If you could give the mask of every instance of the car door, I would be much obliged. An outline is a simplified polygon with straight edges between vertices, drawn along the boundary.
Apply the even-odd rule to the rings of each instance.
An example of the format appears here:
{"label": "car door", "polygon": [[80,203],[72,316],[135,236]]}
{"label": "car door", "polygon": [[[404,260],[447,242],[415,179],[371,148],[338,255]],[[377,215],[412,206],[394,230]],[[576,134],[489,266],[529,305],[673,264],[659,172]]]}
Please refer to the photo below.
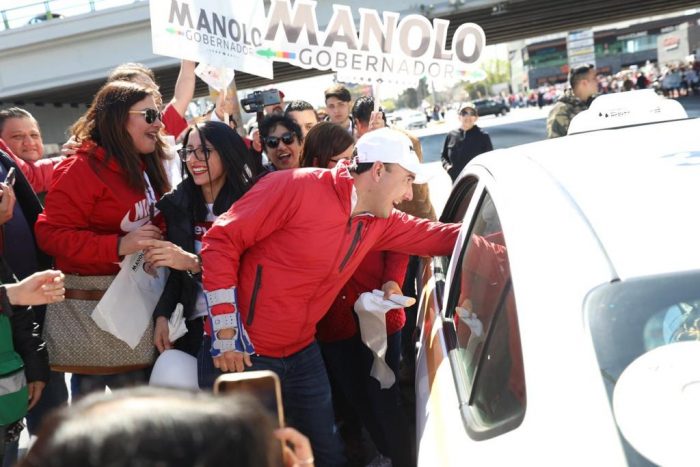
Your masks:
{"label": "car door", "polygon": [[434,258],[433,263],[433,278],[421,297],[420,316],[423,324],[417,359],[416,393],[418,465],[464,465],[463,450],[456,450],[454,446],[464,446],[465,442],[489,439],[514,429],[523,421],[526,403],[525,382],[516,307],[505,240],[496,206],[487,186],[477,177],[469,175],[458,181],[443,213],[442,221],[457,221],[463,219],[463,228],[451,258]]}

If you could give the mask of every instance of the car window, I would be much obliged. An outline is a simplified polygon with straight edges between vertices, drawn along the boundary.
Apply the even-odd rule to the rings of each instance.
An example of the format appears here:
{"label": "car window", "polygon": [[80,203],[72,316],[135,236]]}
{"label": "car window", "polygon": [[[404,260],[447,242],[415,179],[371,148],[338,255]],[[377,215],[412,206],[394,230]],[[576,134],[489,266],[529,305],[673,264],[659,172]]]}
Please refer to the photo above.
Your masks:
{"label": "car window", "polygon": [[[679,465],[675,456],[684,454],[670,447],[685,436],[685,423],[691,411],[684,404],[695,404],[696,398],[692,398],[689,391],[697,380],[697,349],[700,344],[700,272],[693,271],[612,282],[597,288],[590,293],[584,305],[586,320],[595,349],[601,376],[606,388],[609,402],[621,437],[628,465],[635,467],[657,465]],[[645,414],[638,418],[634,414]]]}
{"label": "car window", "polygon": [[525,409],[525,387],[519,331],[506,245],[497,210],[489,193],[485,191],[480,202],[453,278],[453,284],[459,284],[451,288],[444,314],[454,330],[454,342],[451,359],[458,384],[466,392],[459,397],[466,401],[464,414],[469,433],[477,438],[493,436],[516,427],[522,420]]}
{"label": "car window", "polygon": [[[459,181],[457,185],[453,190],[440,218],[440,222],[453,222],[458,223],[463,220],[478,185],[478,180],[474,177],[469,176]],[[432,268],[433,276],[436,280],[436,285],[435,290],[438,303],[442,303],[443,299],[445,276],[448,270],[450,261],[450,256],[435,256],[432,261]]]}

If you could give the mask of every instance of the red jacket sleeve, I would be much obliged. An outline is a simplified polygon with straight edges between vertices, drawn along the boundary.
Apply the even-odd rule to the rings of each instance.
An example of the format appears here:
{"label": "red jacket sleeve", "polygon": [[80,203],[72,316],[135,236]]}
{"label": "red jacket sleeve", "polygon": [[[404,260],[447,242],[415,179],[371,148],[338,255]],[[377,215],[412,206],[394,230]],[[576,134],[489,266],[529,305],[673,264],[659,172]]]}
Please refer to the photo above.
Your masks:
{"label": "red jacket sleeve", "polygon": [[[207,291],[230,288],[237,285],[240,260],[245,250],[270,235],[286,223],[294,214],[296,208],[292,206],[292,197],[284,195],[292,178],[275,176],[283,173],[274,173],[265,176],[247,193],[232,205],[230,209],[219,217],[203,237],[201,255],[203,266],[203,288]],[[233,311],[231,305],[221,304],[213,307],[212,314],[223,314]]]}
{"label": "red jacket sleeve", "polygon": [[373,249],[378,250],[388,250],[411,255],[424,256],[444,256],[451,254],[462,224],[452,224],[436,222],[423,219],[419,219],[394,209],[390,216],[383,234]]}
{"label": "red jacket sleeve", "polygon": [[187,120],[181,115],[178,112],[170,102],[165,108],[163,112],[163,122],[166,133],[177,139],[178,137],[188,126]]}
{"label": "red jacket sleeve", "polygon": [[4,141],[0,139],[0,149],[7,153],[13,160],[20,169],[36,193],[40,193],[47,192],[50,186],[54,171],[55,166],[63,160],[63,156],[46,159],[42,159],[35,162],[27,162],[14,155]]}
{"label": "red jacket sleeve", "polygon": [[52,256],[68,257],[74,263],[107,262],[119,262],[117,251],[118,234],[99,234],[91,230],[90,217],[100,196],[101,187],[98,182],[90,183],[96,176],[84,158],[71,157],[60,164],[56,169],[52,185],[46,198],[44,211],[39,217],[35,225],[36,238],[41,249]]}

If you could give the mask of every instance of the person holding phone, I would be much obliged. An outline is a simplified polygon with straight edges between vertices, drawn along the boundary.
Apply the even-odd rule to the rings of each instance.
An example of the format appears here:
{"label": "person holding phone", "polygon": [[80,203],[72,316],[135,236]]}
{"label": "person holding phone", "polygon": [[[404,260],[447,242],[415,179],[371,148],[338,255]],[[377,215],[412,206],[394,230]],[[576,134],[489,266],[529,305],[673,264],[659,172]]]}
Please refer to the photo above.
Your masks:
{"label": "person holding phone", "polygon": [[[15,282],[15,278],[21,281],[40,271],[50,269],[53,261],[45,252],[38,248],[34,231],[35,223],[43,208],[31,185],[10,154],[0,150],[0,254],[4,261],[3,274],[5,283]],[[32,397],[32,403],[26,418],[30,434],[35,434],[44,415],[49,411],[67,401],[68,395],[63,372],[50,372],[43,342],[40,337],[45,319],[46,306],[36,305],[16,318],[13,331],[15,340],[24,344],[16,347],[25,364],[28,383],[27,387]],[[7,462],[11,462],[17,451],[15,443],[8,448]]]}
{"label": "person holding phone", "polygon": [[66,300],[60,304],[51,304],[47,317],[44,334],[49,350],[52,367],[81,375],[79,393],[138,383],[146,381],[146,369],[151,366],[155,358],[151,329],[147,331],[134,350],[123,341],[98,328],[90,315],[120,270],[119,263],[123,257],[143,250],[140,240],[161,239],[161,216],[151,208],[170,188],[163,164],[166,157],[161,132],[163,125],[161,112],[157,110],[158,91],[133,83],[117,81],[105,84],[98,92],[89,109],[71,129],[81,145],[76,154],[68,158],[57,167],[51,188],[47,196],[45,209],[37,221],[35,229],[39,246],[55,258],[56,266],[66,273]]}
{"label": "person holding phone", "polygon": [[78,465],[85,467],[152,465],[167,467],[189,466],[214,467],[225,465],[240,467],[314,467],[314,457],[308,438],[292,428],[276,428],[274,420],[255,398],[247,394],[216,396],[207,393],[178,391],[149,387],[117,390],[111,393],[89,395],[53,414],[44,426],[37,440],[18,467],[72,467]]}

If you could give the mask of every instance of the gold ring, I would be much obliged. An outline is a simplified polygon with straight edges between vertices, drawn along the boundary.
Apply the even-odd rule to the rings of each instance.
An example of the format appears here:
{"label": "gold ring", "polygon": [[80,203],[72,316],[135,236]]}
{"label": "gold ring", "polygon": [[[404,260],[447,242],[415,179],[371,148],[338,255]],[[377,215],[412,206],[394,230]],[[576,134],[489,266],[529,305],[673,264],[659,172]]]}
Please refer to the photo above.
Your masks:
{"label": "gold ring", "polygon": [[314,461],[314,457],[313,456],[311,457],[303,460],[299,460],[297,463],[297,465],[313,465]]}

